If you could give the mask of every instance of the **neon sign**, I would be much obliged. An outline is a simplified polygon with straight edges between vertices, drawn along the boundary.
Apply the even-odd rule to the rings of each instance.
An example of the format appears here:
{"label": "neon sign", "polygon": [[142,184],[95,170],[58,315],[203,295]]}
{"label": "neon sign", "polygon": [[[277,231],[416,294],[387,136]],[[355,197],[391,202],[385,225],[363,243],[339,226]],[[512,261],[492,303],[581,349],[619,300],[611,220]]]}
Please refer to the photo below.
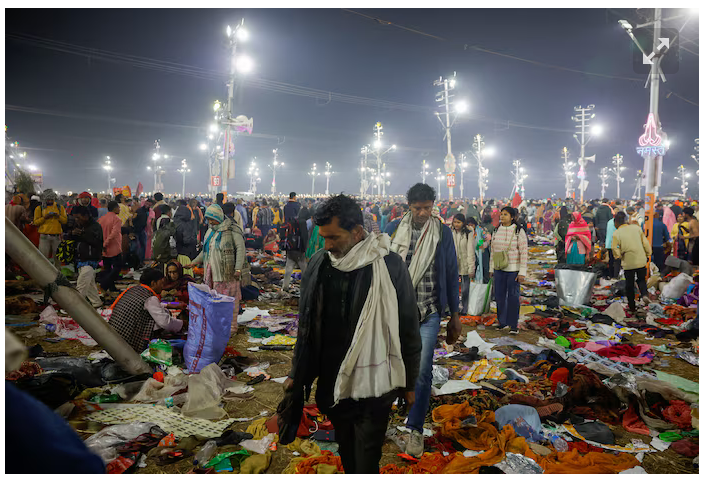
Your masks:
{"label": "neon sign", "polygon": [[662,143],[663,139],[659,132],[653,113],[649,113],[644,133],[638,139],[639,146],[635,148],[637,153],[644,157],[655,156],[660,156],[665,154],[667,149]]}

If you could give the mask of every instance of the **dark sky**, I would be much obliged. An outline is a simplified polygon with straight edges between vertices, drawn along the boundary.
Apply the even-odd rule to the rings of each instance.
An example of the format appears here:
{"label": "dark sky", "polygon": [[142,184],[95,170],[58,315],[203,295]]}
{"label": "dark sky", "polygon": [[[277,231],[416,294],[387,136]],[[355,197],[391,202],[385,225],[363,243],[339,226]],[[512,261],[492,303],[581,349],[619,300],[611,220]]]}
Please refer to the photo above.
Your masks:
{"label": "dark sky", "polygon": [[[632,194],[642,160],[634,150],[648,111],[649,90],[643,88],[645,76],[632,72],[631,41],[617,23],[620,13],[635,22],[641,12],[633,10],[482,9],[450,10],[390,9],[358,11],[447,39],[441,41],[337,9],[189,10],[126,9],[6,10],[6,33],[37,36],[87,47],[178,63],[214,71],[226,71],[225,27],[244,17],[251,39],[243,48],[256,62],[255,77],[350,95],[434,107],[435,79],[458,72],[457,97],[467,99],[474,118],[459,121],[452,132],[454,154],[471,149],[473,135],[481,132],[497,152],[490,164],[489,196],[509,196],[513,184],[509,173],[513,159],[521,158],[529,176],[526,182],[527,195],[535,198],[564,193],[560,151],[566,145],[575,160],[579,146],[572,137],[574,105],[595,104],[596,122],[604,126],[604,134],[590,142],[586,154],[596,154],[596,165],[589,165],[589,198],[600,195],[598,172],[617,153],[624,154],[626,179],[621,189],[623,198]],[[18,41],[6,36],[6,105],[37,109],[62,116],[5,110],[9,136],[28,149],[28,157],[44,171],[45,185],[61,191],[104,190],[108,181],[100,163],[106,154],[114,158],[116,182],[135,188],[139,180],[151,191],[154,179],[147,170],[154,140],[160,138],[163,152],[174,155],[164,179],[166,192],[181,192],[180,158],[186,158],[192,170],[187,180],[187,192],[205,192],[208,179],[206,158],[198,149],[212,120],[211,103],[226,96],[223,82],[67,54]],[[230,190],[248,190],[247,166],[256,155],[263,179],[257,191],[269,193],[271,175],[266,166],[276,146],[287,167],[278,173],[278,190],[310,192],[310,164],[332,162],[335,171],[330,190],[358,193],[360,146],[371,142],[374,122],[383,122],[386,140],[403,148],[387,157],[393,176],[388,192],[400,194],[418,180],[423,151],[434,168],[443,167],[445,144],[439,123],[432,114],[324,101],[246,86],[238,111],[255,119],[254,133],[281,137],[279,146],[274,138],[239,138],[236,145],[237,178],[229,183]],[[698,131],[698,107],[674,96],[666,98],[669,90],[698,104],[698,56],[681,50],[680,70],[661,86],[660,118],[673,143],[665,160],[662,193],[678,191],[677,166],[683,163],[693,174],[696,165],[690,157]],[[562,71],[473,50],[463,50],[464,43],[536,61],[603,74],[643,79],[636,82]],[[477,171],[472,166],[465,176],[466,194],[477,195]],[[698,43],[698,19],[692,19],[681,34]],[[503,126],[506,120],[549,130]],[[615,196],[615,180],[609,181],[608,194]],[[324,192],[323,178],[316,185],[318,194]],[[696,194],[696,182],[692,180],[690,193]]]}

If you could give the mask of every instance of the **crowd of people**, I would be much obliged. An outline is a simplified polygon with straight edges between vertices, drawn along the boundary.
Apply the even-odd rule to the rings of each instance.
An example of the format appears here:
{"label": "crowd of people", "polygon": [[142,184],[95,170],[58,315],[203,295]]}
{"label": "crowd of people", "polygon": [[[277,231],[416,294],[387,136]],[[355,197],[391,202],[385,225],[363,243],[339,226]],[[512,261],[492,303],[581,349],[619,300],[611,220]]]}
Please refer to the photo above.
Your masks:
{"label": "crowd of people", "polygon": [[[492,284],[499,328],[518,334],[521,286],[527,274],[529,237],[553,241],[559,263],[574,265],[606,264],[605,277],[625,277],[628,308],[633,312],[650,302],[646,284],[650,268],[673,268],[676,260],[698,268],[698,202],[658,202],[650,244],[645,233],[645,208],[643,202],[596,200],[581,203],[571,199],[487,201],[440,201],[432,187],[419,182],[408,190],[405,202],[363,200],[341,194],[324,199],[299,199],[294,191],[284,201],[217,198],[169,199],[159,192],[150,197],[80,195],[59,197],[50,189],[38,196],[16,195],[6,208],[6,215],[55,265],[74,264],[78,289],[95,308],[111,305],[110,325],[139,353],[156,334],[183,331],[186,322],[172,316],[158,301],[162,290],[176,290],[179,303],[188,304],[188,283],[199,280],[218,292],[236,299],[230,334],[236,333],[241,289],[248,281],[250,267],[245,249],[286,256],[282,291],[292,292],[292,272],[298,268],[302,273],[299,294],[299,331],[290,373],[285,383],[285,404],[300,401],[317,377],[316,399],[319,409],[332,420],[346,473],[377,473],[390,410],[399,395],[408,409],[405,453],[416,458],[424,452],[423,423],[430,405],[433,355],[442,322],[448,317],[446,343],[453,346],[461,332],[460,316],[468,314],[468,292],[473,284]],[[139,284],[119,292],[115,282],[127,267],[141,272]],[[279,422],[300,422],[283,414]],[[636,301],[635,283],[641,296]]]}

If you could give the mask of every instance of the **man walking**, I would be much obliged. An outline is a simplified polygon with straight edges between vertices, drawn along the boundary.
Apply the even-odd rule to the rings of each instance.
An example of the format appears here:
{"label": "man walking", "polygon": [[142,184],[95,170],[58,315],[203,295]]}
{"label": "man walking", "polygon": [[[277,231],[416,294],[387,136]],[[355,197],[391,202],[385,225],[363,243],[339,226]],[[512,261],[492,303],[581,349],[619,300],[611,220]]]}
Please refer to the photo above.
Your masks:
{"label": "man walking", "polygon": [[257,226],[261,233],[263,238],[266,236],[273,224],[274,219],[274,215],[272,211],[268,206],[267,200],[263,199],[261,203],[261,207],[257,212],[256,216],[257,222],[256,220]]}
{"label": "man walking", "polygon": [[666,226],[662,221],[663,213],[661,210],[656,210],[653,222],[652,254],[652,260],[661,272],[664,267],[665,257],[665,249],[664,245],[670,243],[670,234]]}
{"label": "man walking", "polygon": [[57,204],[57,195],[52,189],[48,189],[43,192],[42,197],[43,203],[34,210],[34,225],[39,226],[38,231],[40,235],[39,248],[40,252],[48,259],[53,258],[54,266],[59,270],[61,263],[56,254],[58,247],[61,242],[62,226],[67,224],[68,219],[65,208]]}
{"label": "man walking", "polygon": [[122,258],[121,253],[122,249],[121,220],[118,215],[120,209],[119,204],[115,201],[108,202],[108,213],[99,219],[99,223],[102,229],[103,235],[103,264],[104,270],[101,282],[101,288],[105,291],[117,292],[118,290],[115,285],[115,281],[119,276],[122,265]]}
{"label": "man walking", "polygon": [[602,245],[606,245],[607,226],[608,222],[613,218],[613,212],[608,203],[608,200],[604,198],[600,206],[598,207],[594,218],[594,222],[599,243]]}
{"label": "man walking", "polygon": [[306,218],[302,221],[300,217],[302,210],[301,205],[297,200],[295,192],[291,192],[289,196],[289,200],[284,208],[284,212],[285,224],[283,228],[282,242],[283,248],[286,252],[286,262],[283,283],[283,290],[288,291],[291,279],[294,268],[299,268],[303,275],[307,267],[306,254],[308,234],[307,236]]}
{"label": "man walking", "polygon": [[139,246],[138,255],[142,264],[144,263],[145,259],[147,245],[146,244],[147,238],[146,229],[151,208],[153,207],[155,202],[152,198],[147,198],[142,206],[136,210],[135,217],[133,220],[133,232],[137,239]]}
{"label": "man walking", "polygon": [[297,200],[297,196],[296,192],[290,192],[288,201],[284,208],[284,220],[286,224],[297,219],[299,212],[301,208],[301,204]]}
{"label": "man walking", "polygon": [[629,309],[632,313],[636,313],[635,290],[635,280],[646,305],[649,301],[646,280],[646,264],[652,252],[648,241],[640,227],[634,224],[628,224],[627,214],[623,212],[617,212],[614,221],[617,228],[612,240],[612,249],[614,257],[621,260],[626,280],[626,293]]}
{"label": "man walking", "polygon": [[[302,292],[299,307],[299,333],[289,377],[285,383],[287,394],[278,411],[285,405],[305,401],[311,392],[312,383],[317,376],[316,402],[321,411],[327,414],[334,425],[343,467],[348,474],[379,473],[379,464],[390,412],[394,401],[402,391],[408,403],[414,403],[414,382],[417,376],[421,346],[417,309],[411,280],[401,257],[391,251],[389,236],[381,234],[369,234],[364,231],[362,212],[353,198],[341,194],[329,199],[317,209],[315,220],[326,247],[314,255],[302,281]],[[292,408],[291,422],[282,417],[288,428],[297,429],[302,411]]]}
{"label": "man walking", "polygon": [[71,210],[75,220],[75,228],[69,233],[69,239],[76,241],[76,267],[79,274],[76,288],[82,296],[86,297],[94,308],[102,307],[102,302],[98,292],[95,278],[99,263],[102,257],[103,243],[103,232],[100,224],[94,218],[86,206],[80,205]]}
{"label": "man walking", "polygon": [[408,415],[407,426],[412,432],[406,444],[406,453],[419,458],[424,451],[423,426],[429,405],[431,390],[433,353],[435,348],[442,315],[449,309],[451,316],[447,329],[447,343],[454,344],[462,330],[459,315],[459,281],[457,259],[451,230],[440,219],[431,214],[436,195],[431,187],[422,183],[418,183],[409,189],[406,197],[411,210],[401,218],[392,222],[387,226],[386,231],[392,238],[391,251],[398,253],[406,261],[416,294],[416,304],[420,314],[420,333],[422,341],[422,350],[418,376],[415,387],[415,402]]}

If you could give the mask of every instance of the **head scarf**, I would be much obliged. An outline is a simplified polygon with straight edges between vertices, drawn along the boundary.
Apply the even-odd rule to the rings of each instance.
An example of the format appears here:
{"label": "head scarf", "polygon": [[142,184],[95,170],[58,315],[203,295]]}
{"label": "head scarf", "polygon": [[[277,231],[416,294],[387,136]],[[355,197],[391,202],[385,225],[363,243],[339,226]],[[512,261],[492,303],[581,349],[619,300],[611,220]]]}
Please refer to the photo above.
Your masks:
{"label": "head scarf", "polygon": [[172,260],[167,263],[167,273],[169,266],[176,266],[179,272],[179,278],[175,281],[171,280],[167,274],[164,287],[164,290],[185,289],[189,282],[196,282],[192,277],[188,275],[184,275],[184,271],[183,266],[177,260]]}
{"label": "head scarf", "polygon": [[87,198],[92,198],[91,194],[88,192],[85,191],[80,194],[79,193],[78,199]]}
{"label": "head scarf", "polygon": [[575,240],[582,243],[586,248],[586,250],[590,250],[591,246],[591,233],[587,223],[583,218],[579,212],[573,212],[573,220],[570,224],[565,239],[565,249],[566,253],[569,253],[572,245],[571,242],[571,237],[576,237]]}
{"label": "head scarf", "polygon": [[211,204],[206,210],[205,218],[212,219],[218,222],[219,224],[223,222],[225,218],[222,208],[217,204]]}
{"label": "head scarf", "polygon": [[42,208],[46,208],[47,204],[47,200],[51,200],[55,203],[57,203],[57,196],[55,192],[51,189],[47,189],[42,192],[41,198],[42,204]]}

